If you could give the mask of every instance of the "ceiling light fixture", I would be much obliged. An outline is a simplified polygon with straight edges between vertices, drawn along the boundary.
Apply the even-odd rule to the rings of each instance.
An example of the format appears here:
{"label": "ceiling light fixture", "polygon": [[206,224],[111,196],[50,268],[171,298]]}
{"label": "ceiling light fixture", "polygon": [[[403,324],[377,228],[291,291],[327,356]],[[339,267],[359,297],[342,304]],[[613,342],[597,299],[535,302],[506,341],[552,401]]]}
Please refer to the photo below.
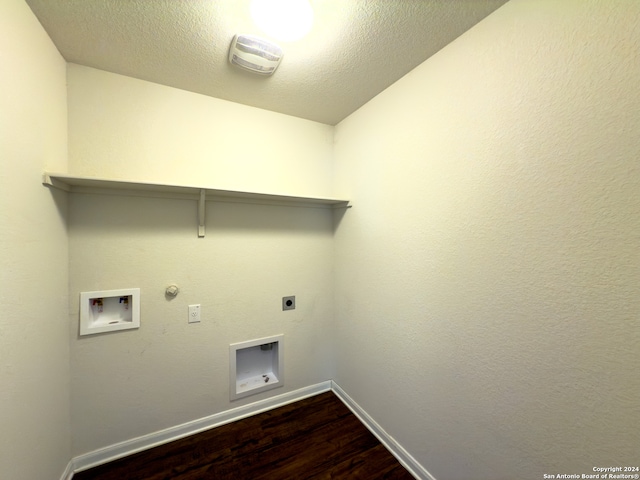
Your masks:
{"label": "ceiling light fixture", "polygon": [[266,76],[272,75],[280,63],[283,55],[282,49],[276,44],[252,35],[235,35],[232,41],[229,52],[229,62],[234,65],[251,72]]}
{"label": "ceiling light fixture", "polygon": [[314,15],[313,10],[308,0],[252,0],[250,8],[252,18],[258,27],[259,27],[268,35],[281,41],[295,41],[301,39],[310,32],[313,24]]}

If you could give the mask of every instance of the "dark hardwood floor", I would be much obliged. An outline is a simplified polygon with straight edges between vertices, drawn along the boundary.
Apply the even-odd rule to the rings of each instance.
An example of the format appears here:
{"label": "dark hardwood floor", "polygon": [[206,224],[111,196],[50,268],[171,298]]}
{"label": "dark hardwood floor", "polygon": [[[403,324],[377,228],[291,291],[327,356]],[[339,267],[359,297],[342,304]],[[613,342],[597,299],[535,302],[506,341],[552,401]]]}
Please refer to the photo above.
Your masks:
{"label": "dark hardwood floor", "polygon": [[331,391],[310,398],[176,441],[75,474],[73,480],[155,480],[168,479],[185,480],[208,479],[224,480],[295,479],[414,479],[403,467]]}

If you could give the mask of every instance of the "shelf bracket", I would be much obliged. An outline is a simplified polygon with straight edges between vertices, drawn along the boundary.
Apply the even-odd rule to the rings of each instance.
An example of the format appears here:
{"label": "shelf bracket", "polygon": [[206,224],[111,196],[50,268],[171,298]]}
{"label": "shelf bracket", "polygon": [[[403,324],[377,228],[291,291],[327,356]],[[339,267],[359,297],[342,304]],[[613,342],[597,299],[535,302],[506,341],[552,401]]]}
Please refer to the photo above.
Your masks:
{"label": "shelf bracket", "polygon": [[198,229],[198,237],[205,237],[205,209],[206,191],[201,188],[200,193],[198,207],[198,220],[199,224]]}

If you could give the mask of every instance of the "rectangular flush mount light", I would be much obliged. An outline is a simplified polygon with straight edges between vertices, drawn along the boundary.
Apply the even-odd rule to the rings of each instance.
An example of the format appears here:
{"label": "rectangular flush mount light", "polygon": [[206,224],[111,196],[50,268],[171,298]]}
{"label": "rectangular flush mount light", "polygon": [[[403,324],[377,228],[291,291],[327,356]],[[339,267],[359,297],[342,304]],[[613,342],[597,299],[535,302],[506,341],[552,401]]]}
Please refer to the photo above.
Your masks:
{"label": "rectangular flush mount light", "polygon": [[229,52],[229,62],[238,67],[251,72],[266,76],[272,75],[275,71],[280,63],[283,56],[283,50],[276,44],[252,35],[235,35],[231,44]]}

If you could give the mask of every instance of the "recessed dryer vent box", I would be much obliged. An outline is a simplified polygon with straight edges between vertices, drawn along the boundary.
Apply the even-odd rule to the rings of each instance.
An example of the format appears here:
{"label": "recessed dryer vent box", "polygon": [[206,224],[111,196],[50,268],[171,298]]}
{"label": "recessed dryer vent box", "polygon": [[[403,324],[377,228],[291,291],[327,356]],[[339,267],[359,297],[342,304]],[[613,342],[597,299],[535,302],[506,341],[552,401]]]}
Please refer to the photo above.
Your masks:
{"label": "recessed dryer vent box", "polygon": [[80,292],[80,336],[128,329],[139,328],[140,324],[140,288],[87,292]]}
{"label": "recessed dryer vent box", "polygon": [[283,335],[278,335],[230,345],[230,399],[234,400],[282,386],[284,385],[283,359]]}

